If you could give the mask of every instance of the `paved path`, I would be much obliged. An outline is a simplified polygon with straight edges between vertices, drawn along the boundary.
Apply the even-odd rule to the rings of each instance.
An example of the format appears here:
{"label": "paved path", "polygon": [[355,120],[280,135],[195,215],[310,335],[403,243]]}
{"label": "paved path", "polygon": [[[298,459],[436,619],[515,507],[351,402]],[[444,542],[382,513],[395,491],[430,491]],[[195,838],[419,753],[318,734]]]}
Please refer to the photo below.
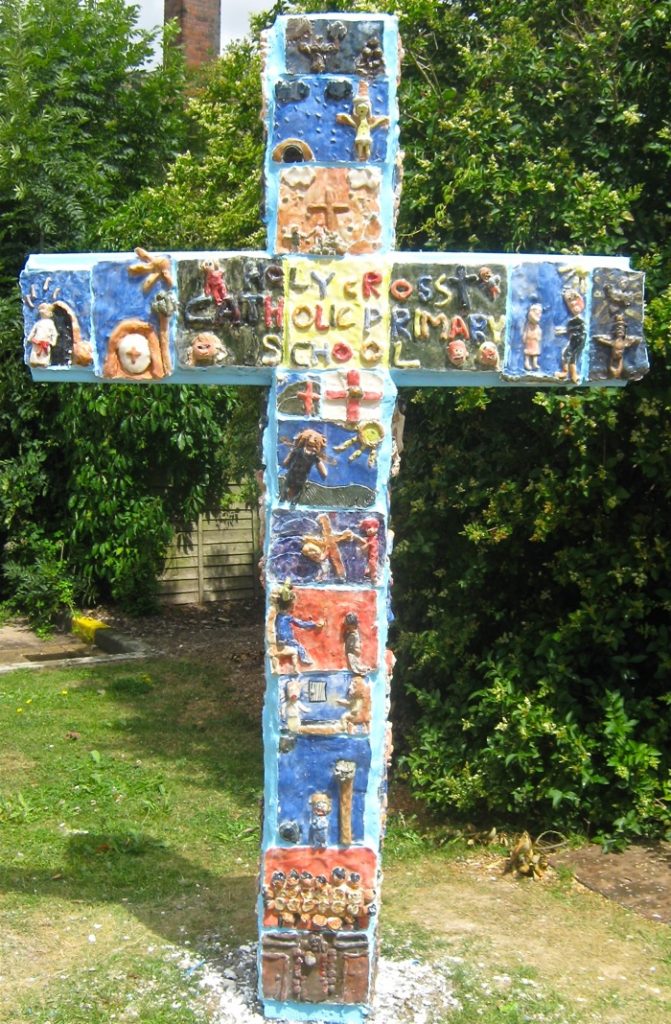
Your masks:
{"label": "paved path", "polygon": [[118,648],[113,652],[103,650],[94,644],[85,642],[74,634],[68,633],[56,633],[45,639],[40,639],[22,620],[15,620],[8,624],[0,626],[0,673],[22,668],[36,668],[59,664],[67,664],[73,661],[82,662],[102,662],[146,656],[148,650],[142,645],[131,642],[123,649]]}
{"label": "paved path", "polygon": [[96,648],[84,643],[77,637],[71,634],[56,634],[46,639],[39,639],[26,624],[14,622],[0,627],[0,666],[30,662],[46,662],[74,657],[89,656],[95,653]]}

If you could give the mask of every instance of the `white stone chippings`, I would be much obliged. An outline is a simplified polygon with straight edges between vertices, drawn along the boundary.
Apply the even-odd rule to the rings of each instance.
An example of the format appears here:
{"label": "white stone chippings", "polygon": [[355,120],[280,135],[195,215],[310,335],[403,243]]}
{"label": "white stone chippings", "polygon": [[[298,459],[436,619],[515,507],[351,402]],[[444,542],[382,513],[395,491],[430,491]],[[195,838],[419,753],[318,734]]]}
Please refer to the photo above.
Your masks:
{"label": "white stone chippings", "polygon": [[[367,1019],[370,1024],[428,1024],[441,1019],[446,1011],[459,1008],[459,1003],[452,993],[447,966],[421,962],[415,959],[391,960],[379,958],[372,1012]],[[176,949],[167,955],[175,960],[187,979],[198,986],[210,1005],[207,1024],[266,1024],[257,995],[256,945],[250,944],[228,951],[215,959],[197,958],[185,949]],[[320,1018],[316,1015],[313,1024],[320,1024]]]}

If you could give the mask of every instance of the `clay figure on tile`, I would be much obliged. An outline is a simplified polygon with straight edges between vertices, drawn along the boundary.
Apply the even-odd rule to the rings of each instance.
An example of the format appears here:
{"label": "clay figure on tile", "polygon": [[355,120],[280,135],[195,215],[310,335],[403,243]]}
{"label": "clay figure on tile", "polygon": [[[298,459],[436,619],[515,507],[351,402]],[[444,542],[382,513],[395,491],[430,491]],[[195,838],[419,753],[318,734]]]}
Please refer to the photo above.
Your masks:
{"label": "clay figure on tile", "polygon": [[320,581],[327,578],[329,564],[339,581],[344,581],[346,576],[345,567],[338,546],[342,543],[355,540],[355,534],[349,529],[338,532],[333,532],[330,516],[326,513],[322,513],[316,516],[322,531],[321,535],[305,535],[302,539],[301,553],[319,566],[319,571],[314,581]]}
{"label": "clay figure on tile", "polygon": [[[151,308],[159,323],[159,360],[153,353],[151,364],[145,371],[151,377],[159,380],[172,372],[169,336],[170,320],[177,307],[173,291],[174,285],[171,260],[169,256],[153,255],[136,245],[135,254],[140,262],[129,265],[128,270],[129,278],[143,278],[142,291],[147,296],[157,284],[163,287],[155,296]],[[108,354],[112,356],[113,346],[113,339],[121,325],[110,334]],[[126,372],[119,375],[133,377],[137,375],[135,370],[130,372],[125,368]],[[103,371],[103,376],[110,377],[115,375]],[[138,329],[138,334],[144,334],[144,330]]]}
{"label": "clay figure on tile", "polygon": [[282,496],[284,500],[294,501],[298,500],[313,467],[323,479],[327,477],[327,470],[325,458],[326,442],[326,436],[313,429],[304,429],[292,439],[289,452],[282,464],[288,470],[282,480]]}
{"label": "clay figure on tile", "polygon": [[464,341],[460,339],[456,339],[448,343],[446,350],[446,354],[449,361],[456,369],[462,369],[467,363],[469,355],[468,349]]}
{"label": "clay figure on tile", "polygon": [[522,341],[524,357],[524,369],[529,372],[538,372],[542,345],[542,332],[541,321],[543,310],[541,303],[537,302],[532,302],[528,309],[524,326],[522,332]]}
{"label": "clay figure on tile", "polygon": [[478,275],[477,288],[488,298],[493,302],[501,295],[501,275],[494,273],[490,267],[484,266],[479,269]]}
{"label": "clay figure on tile", "polygon": [[339,843],[344,846],[350,846],[353,840],[352,821],[354,782],[357,767],[356,762],[342,759],[337,761],[334,767],[334,775],[338,784],[339,802]]}
{"label": "clay figure on tile", "polygon": [[594,273],[590,322],[591,327],[589,368],[590,380],[636,380],[644,376],[648,369],[648,358],[642,335],[643,307],[643,275],[639,272],[602,268]]}
{"label": "clay figure on tile", "polygon": [[448,283],[452,286],[456,293],[458,307],[463,311],[469,311],[471,308],[471,300],[468,285],[478,285],[480,279],[478,274],[468,273],[464,265],[457,265],[454,275],[447,278]]}
{"label": "clay figure on tile", "polygon": [[488,341],[484,341],[478,348],[475,359],[476,365],[483,370],[494,370],[498,371],[500,368],[500,357],[498,349],[494,342]]}
{"label": "clay figure on tile", "polygon": [[555,332],[558,335],[566,335],[567,343],[561,354],[561,370],[555,373],[556,378],[561,380],[570,379],[573,384],[579,383],[579,377],[578,364],[583,350],[586,337],[586,327],[582,314],[585,308],[585,299],[575,288],[567,287],[562,290],[562,296],[570,317],[565,327],[557,328]]}
{"label": "clay figure on tile", "polygon": [[31,347],[29,359],[29,365],[33,367],[46,367],[51,365],[51,353],[58,340],[58,334],[54,319],[54,306],[50,303],[43,302],[38,307],[39,318],[35,323],[28,336],[27,340]]}
{"label": "clay figure on tile", "polygon": [[592,340],[610,348],[610,354],[608,376],[614,379],[619,379],[623,376],[625,351],[641,342],[642,336],[627,335],[627,326],[625,317],[623,313],[616,313],[613,317],[610,335],[592,335]]}
{"label": "clay figure on tile", "polygon": [[296,595],[290,582],[287,582],[273,594],[271,600],[271,608],[268,618],[269,649],[274,671],[278,671],[280,658],[286,657],[290,659],[294,672],[299,672],[299,663],[308,666],[314,661],[294,635],[294,629],[311,631],[323,628],[324,622],[320,621],[298,619],[291,614],[296,600]]}
{"label": "clay figure on tile", "polygon": [[223,365],[230,360],[231,355],[223,341],[213,332],[203,331],[195,336],[187,353],[187,365],[198,367],[219,366]]}
{"label": "clay figure on tile", "polygon": [[355,129],[354,147],[356,159],[362,161],[366,161],[370,159],[372,147],[372,133],[375,129],[389,126],[389,116],[373,116],[371,102],[369,96],[369,84],[361,79],[357,94],[354,99],[352,115],[345,113],[338,113],[335,120],[339,123]]}
{"label": "clay figure on tile", "polygon": [[310,824],[310,845],[317,847],[326,847],[328,843],[329,818],[332,808],[332,801],[328,794],[321,792],[311,794],[309,801],[311,809]]}
{"label": "clay figure on tile", "polygon": [[223,271],[217,260],[203,260],[200,265],[203,275],[204,280],[203,287],[203,294],[213,300],[216,306],[220,306],[228,296],[228,292],[224,278]]}
{"label": "clay figure on tile", "polygon": [[[371,770],[371,750],[368,732],[352,728],[352,732],[343,730],[341,721],[331,721],[335,731],[328,733],[318,728],[312,734],[310,725],[303,725],[298,734],[281,734],[277,757],[277,776],[276,805],[278,822],[299,821],[304,836],[309,836],[315,811],[309,799],[313,793],[327,794],[334,810],[319,821],[328,836],[327,848],[338,844],[351,845],[363,843],[367,835],[366,802]],[[345,826],[345,841],[340,837]],[[281,740],[291,740],[291,747],[286,743]]]}
{"label": "clay figure on tile", "polygon": [[159,336],[149,322],[138,318],[129,318],[118,323],[109,336],[105,361],[103,367],[103,376],[107,378],[146,379],[161,379],[165,374],[162,358]]}
{"label": "clay figure on tile", "polygon": [[370,690],[363,676],[353,674],[347,697],[343,699],[338,699],[338,704],[347,708],[341,719],[341,728],[349,734],[367,734],[370,728],[371,714],[371,697]]}
{"label": "clay figure on tile", "polygon": [[302,703],[301,698],[303,690],[303,683],[298,679],[292,679],[287,682],[285,686],[285,696],[280,705],[280,713],[285,727],[291,732],[300,732],[302,721],[302,715],[308,712],[309,708]]}
{"label": "clay figure on tile", "polygon": [[349,671],[358,675],[365,676],[370,669],[361,662],[362,646],[358,615],[353,612],[348,612],[345,616],[343,626],[344,644],[347,664]]}
{"label": "clay figure on tile", "polygon": [[370,580],[373,585],[377,584],[378,578],[379,556],[379,534],[380,524],[379,520],[373,517],[368,517],[361,521],[360,528],[364,534],[364,538],[359,538],[359,544],[365,554],[367,565],[365,574]]}

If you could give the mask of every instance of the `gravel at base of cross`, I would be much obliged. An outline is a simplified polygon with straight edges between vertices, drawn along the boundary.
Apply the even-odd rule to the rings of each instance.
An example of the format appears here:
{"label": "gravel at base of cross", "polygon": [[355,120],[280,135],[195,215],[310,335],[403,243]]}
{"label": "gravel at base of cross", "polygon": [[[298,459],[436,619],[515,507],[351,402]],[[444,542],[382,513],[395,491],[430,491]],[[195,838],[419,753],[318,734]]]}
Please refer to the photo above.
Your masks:
{"label": "gravel at base of cross", "polygon": [[[197,959],[192,952],[177,948],[169,955],[183,972],[196,983],[208,1002],[210,1009],[209,1024],[266,1024],[257,995],[256,945],[251,944],[227,951],[213,959]],[[436,965],[411,959],[391,960],[379,957],[373,1010],[368,1019],[371,1024],[426,1024],[435,1019],[436,1012],[460,1007],[452,992],[446,972]],[[313,1024],[320,1024],[319,1011],[316,1005]]]}

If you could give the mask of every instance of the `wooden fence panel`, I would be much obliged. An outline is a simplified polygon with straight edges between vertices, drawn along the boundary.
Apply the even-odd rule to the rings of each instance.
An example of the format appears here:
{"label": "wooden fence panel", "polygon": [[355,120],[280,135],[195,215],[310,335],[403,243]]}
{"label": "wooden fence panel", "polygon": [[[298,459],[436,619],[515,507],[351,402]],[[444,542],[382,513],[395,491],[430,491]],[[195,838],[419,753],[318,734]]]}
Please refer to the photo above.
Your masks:
{"label": "wooden fence panel", "polygon": [[169,550],[163,573],[159,580],[159,600],[165,604],[200,604],[212,601],[249,601],[259,596],[260,589],[257,566],[260,555],[259,546],[259,521],[257,508],[239,503],[223,511],[220,515],[200,518],[191,533],[176,539]]}

